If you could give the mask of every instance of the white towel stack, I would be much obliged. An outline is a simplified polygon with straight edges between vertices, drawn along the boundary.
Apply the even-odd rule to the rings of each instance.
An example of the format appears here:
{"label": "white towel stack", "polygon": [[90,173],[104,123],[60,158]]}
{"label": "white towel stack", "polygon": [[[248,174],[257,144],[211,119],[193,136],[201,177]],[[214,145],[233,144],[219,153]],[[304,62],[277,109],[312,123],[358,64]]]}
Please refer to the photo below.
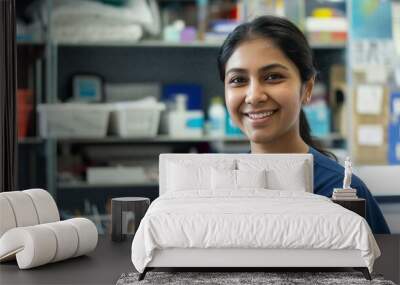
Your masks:
{"label": "white towel stack", "polygon": [[335,188],[333,192],[332,198],[338,200],[339,200],[358,199],[357,194],[357,190],[352,188],[351,189],[347,189]]}
{"label": "white towel stack", "polygon": [[143,36],[146,33],[153,37],[159,35],[161,31],[161,19],[157,0],[127,0],[125,4],[121,6],[109,5],[97,0],[51,0],[51,9],[50,18],[48,18],[46,1],[41,1],[43,5],[38,14],[33,7],[31,13],[36,22],[42,21],[47,23],[51,22],[51,36],[53,40],[59,43],[115,43],[120,44],[138,42]]}

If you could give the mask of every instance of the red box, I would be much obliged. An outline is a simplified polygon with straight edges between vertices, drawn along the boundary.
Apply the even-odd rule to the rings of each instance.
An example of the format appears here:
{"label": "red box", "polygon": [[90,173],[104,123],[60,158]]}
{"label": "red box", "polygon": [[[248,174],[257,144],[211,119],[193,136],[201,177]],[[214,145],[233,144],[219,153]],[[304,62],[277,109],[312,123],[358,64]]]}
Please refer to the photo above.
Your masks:
{"label": "red box", "polygon": [[17,92],[17,117],[18,135],[18,139],[22,139],[26,137],[28,133],[28,130],[32,112],[33,108],[33,94],[32,90],[26,89],[18,89]]}

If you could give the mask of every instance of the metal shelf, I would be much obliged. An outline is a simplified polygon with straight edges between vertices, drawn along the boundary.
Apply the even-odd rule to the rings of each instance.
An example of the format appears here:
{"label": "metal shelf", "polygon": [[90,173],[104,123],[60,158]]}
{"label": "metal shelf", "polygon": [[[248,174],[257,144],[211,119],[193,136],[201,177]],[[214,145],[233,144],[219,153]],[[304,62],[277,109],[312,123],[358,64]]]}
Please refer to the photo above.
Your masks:
{"label": "metal shelf", "polygon": [[84,181],[79,181],[74,182],[66,182],[58,183],[57,187],[60,189],[86,189],[107,188],[124,188],[128,187],[132,188],[149,187],[158,187],[158,183],[150,182],[137,183],[123,184],[116,183],[104,184],[90,184]]}
{"label": "metal shelf", "polygon": [[[128,42],[130,41],[116,42],[54,42],[55,45],[61,47],[80,47],[78,46],[87,47],[136,47],[175,48],[218,48],[222,45],[223,41],[203,41],[181,42],[168,42],[160,40],[144,40],[140,41],[136,41]],[[346,45],[343,43],[334,44],[336,43],[329,44],[325,44],[311,43],[311,48],[316,49],[345,49]]]}
{"label": "metal shelf", "polygon": [[[238,143],[245,142],[249,142],[248,138],[244,136],[237,136],[215,137],[210,136],[194,137],[187,137],[177,138],[171,137],[167,135],[160,135],[153,138],[142,138],[130,137],[124,138],[116,136],[110,136],[102,138],[57,138],[56,140],[61,143],[71,143],[94,144],[130,143],[182,143],[213,142]],[[341,140],[345,139],[338,133],[332,133],[327,136],[321,137],[314,137],[315,140],[322,141],[326,141]]]}
{"label": "metal shelf", "polygon": [[31,45],[35,45],[33,46],[39,45],[37,46],[43,45],[43,47],[46,43],[44,41],[38,40],[31,40],[21,39],[17,39],[16,43],[18,44],[16,45],[27,45],[25,46]]}
{"label": "metal shelf", "polygon": [[18,140],[18,144],[24,144],[22,145],[29,144],[40,144],[44,142],[44,139],[39,137],[25,137],[27,138],[20,139]]}
{"label": "metal shelf", "polygon": [[100,138],[58,138],[57,141],[61,143],[123,143],[175,143],[198,142],[247,142],[248,140],[245,136],[219,137],[213,137],[209,136],[197,137],[190,137],[174,138],[167,135],[160,135],[153,138],[137,138],[133,137],[129,138],[123,138],[115,136]]}
{"label": "metal shelf", "polygon": [[151,47],[176,48],[217,48],[221,46],[223,42],[207,42],[203,41],[183,42],[168,42],[160,40],[144,40],[140,41],[136,41],[128,42],[130,41],[112,42],[54,42],[55,45],[61,47],[80,47],[78,46],[87,47],[92,47],[90,46],[97,47]]}

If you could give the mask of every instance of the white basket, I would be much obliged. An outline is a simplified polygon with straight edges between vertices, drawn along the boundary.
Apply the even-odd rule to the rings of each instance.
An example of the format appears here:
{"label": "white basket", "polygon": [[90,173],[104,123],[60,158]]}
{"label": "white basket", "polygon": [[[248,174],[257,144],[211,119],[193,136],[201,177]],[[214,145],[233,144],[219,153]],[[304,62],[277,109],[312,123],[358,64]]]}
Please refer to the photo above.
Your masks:
{"label": "white basket", "polygon": [[110,124],[112,133],[113,133],[121,137],[155,137],[158,131],[161,111],[165,109],[165,104],[161,103],[155,103],[151,105],[140,105],[132,103],[118,103],[113,105],[111,115],[111,122]]}
{"label": "white basket", "polygon": [[39,119],[39,132],[42,137],[65,138],[87,137],[92,138],[105,137],[107,133],[107,129],[110,110],[110,106],[103,104],[59,103],[61,104],[44,104],[38,105]]}

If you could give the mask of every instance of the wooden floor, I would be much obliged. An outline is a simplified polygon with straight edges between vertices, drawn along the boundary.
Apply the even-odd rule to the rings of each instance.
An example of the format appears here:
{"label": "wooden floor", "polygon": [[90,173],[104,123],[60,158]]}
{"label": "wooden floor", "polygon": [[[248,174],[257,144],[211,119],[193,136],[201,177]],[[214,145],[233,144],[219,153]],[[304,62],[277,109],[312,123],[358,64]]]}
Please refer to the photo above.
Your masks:
{"label": "wooden floor", "polygon": [[[95,251],[88,255],[52,264],[45,265],[37,268],[26,270],[19,270],[15,261],[6,263],[0,264],[0,285],[33,284],[115,284],[122,273],[130,272],[134,271],[130,256],[131,239],[120,243],[112,242],[108,236],[99,238],[99,243]],[[382,253],[382,257],[377,260],[374,267],[374,272],[383,274],[385,278],[399,284],[400,282],[400,235],[377,235],[376,238]],[[311,269],[303,269],[306,271],[314,271]],[[333,268],[326,271],[336,271]],[[338,268],[339,272],[345,269]],[[286,270],[280,268],[281,272]],[[319,271],[316,267],[314,270]],[[288,270],[293,272],[293,269]]]}
{"label": "wooden floor", "polygon": [[110,237],[100,236],[96,250],[88,255],[62,261],[57,263],[49,264],[36,268],[25,270],[19,270],[16,261],[0,264],[0,285],[45,284],[115,284],[122,273],[131,272],[135,270],[130,258],[130,253],[131,241],[127,241],[119,243],[112,242]]}

